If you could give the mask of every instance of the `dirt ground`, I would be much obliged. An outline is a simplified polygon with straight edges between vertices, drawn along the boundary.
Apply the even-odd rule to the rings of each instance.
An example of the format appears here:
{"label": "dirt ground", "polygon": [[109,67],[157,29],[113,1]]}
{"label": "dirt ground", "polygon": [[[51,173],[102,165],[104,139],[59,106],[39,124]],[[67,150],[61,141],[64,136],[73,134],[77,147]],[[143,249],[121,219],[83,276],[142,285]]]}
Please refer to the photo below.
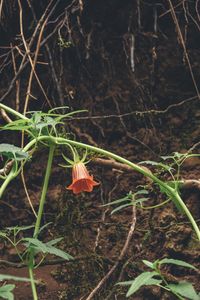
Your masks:
{"label": "dirt ground", "polygon": [[[55,158],[45,210],[43,223],[52,222],[41,236],[45,242],[52,238],[63,237],[63,241],[59,244],[60,248],[71,254],[76,260],[69,262],[64,262],[51,257],[47,258],[44,266],[40,266],[35,272],[36,278],[42,282],[38,285],[39,299],[84,299],[107,273],[117,261],[126,240],[132,219],[132,209],[129,207],[115,214],[111,215],[112,208],[101,205],[124,196],[130,191],[136,191],[139,185],[145,185],[147,180],[135,172],[129,173],[102,166],[98,166],[92,163],[88,166],[90,170],[101,184],[90,194],[86,193],[76,196],[64,188],[70,183],[71,177],[70,170],[61,169],[58,165],[60,159],[59,156]],[[165,257],[181,259],[199,268],[199,247],[187,218],[181,215],[174,206],[172,202],[163,207],[151,210],[137,209],[136,214],[137,221],[134,233],[125,256],[111,276],[93,299],[125,299],[126,289],[115,286],[115,282],[131,279],[145,270],[142,260],[146,259],[150,261]],[[31,225],[34,220],[19,177],[10,185],[1,202],[1,228],[18,225]],[[35,208],[37,209],[47,156],[46,152],[41,150],[25,168],[26,183]],[[183,151],[183,147],[179,139],[187,139],[188,145],[193,143],[195,138],[194,133],[199,129],[191,126],[188,119],[184,127],[180,126],[178,131],[163,125],[162,132],[158,129],[154,132],[165,138],[159,143],[173,148],[173,144],[176,143],[176,150]],[[14,267],[2,262],[0,273],[26,277],[28,275],[25,267],[20,266],[16,253],[10,245],[1,241],[1,260],[15,263]],[[136,162],[146,159],[152,159],[151,155],[144,151],[140,145],[123,144],[123,140],[116,137],[109,148]],[[197,290],[199,290],[199,277],[197,272],[180,268],[169,267],[165,271],[168,279],[173,282],[184,280],[192,282]],[[200,219],[199,196],[199,189],[187,189],[182,191],[183,199],[197,221]],[[156,288],[145,287],[130,299],[173,299],[173,296]],[[184,179],[198,179],[200,174],[200,158],[191,158],[185,162],[181,174]],[[16,299],[32,299],[29,283],[18,283],[15,292]],[[161,193],[152,190],[148,205],[152,205],[163,199]],[[155,142],[155,139],[149,140]]]}

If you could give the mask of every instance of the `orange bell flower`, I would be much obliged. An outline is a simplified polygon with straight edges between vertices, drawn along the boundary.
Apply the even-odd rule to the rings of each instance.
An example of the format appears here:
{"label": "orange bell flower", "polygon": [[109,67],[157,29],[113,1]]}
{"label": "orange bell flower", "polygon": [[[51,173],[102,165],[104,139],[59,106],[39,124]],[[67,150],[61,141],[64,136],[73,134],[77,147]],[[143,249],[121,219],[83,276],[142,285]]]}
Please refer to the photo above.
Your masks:
{"label": "orange bell flower", "polygon": [[71,190],[72,190],[74,194],[77,194],[85,191],[86,192],[91,192],[93,189],[93,187],[99,185],[99,183],[94,181],[93,178],[93,176],[90,176],[84,163],[82,162],[77,162],[79,163],[75,163],[72,168],[72,184],[65,188]]}

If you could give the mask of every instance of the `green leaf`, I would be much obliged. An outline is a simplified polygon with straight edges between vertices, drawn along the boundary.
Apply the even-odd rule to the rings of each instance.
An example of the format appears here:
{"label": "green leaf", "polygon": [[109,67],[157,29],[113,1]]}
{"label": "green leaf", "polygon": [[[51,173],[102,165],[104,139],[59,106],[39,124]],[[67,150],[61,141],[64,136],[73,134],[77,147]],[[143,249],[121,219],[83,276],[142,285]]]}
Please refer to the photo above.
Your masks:
{"label": "green leaf", "polygon": [[20,120],[16,120],[9,123],[2,128],[4,130],[8,130],[19,131],[26,130],[32,127],[31,122],[32,121],[28,120],[18,119]]}
{"label": "green leaf", "polygon": [[141,203],[145,201],[149,200],[149,198],[142,198],[136,199],[135,197],[138,195],[144,194],[148,194],[148,191],[143,189],[144,190],[139,190],[139,191],[133,194],[134,193],[130,192],[124,197],[111,202],[103,205],[101,206],[105,207],[103,206],[115,205],[120,204],[125,202],[125,204],[123,204],[114,209],[111,213],[111,215],[124,208],[129,206],[134,205],[138,203]]}
{"label": "green leaf", "polygon": [[40,227],[39,232],[40,233],[47,227],[51,224],[53,223],[51,222],[49,222],[44,225]]}
{"label": "green leaf", "polygon": [[176,293],[177,293],[182,296],[192,300],[200,300],[200,297],[196,292],[192,284],[188,282],[180,282],[177,284],[168,284],[168,287],[173,291]]}
{"label": "green leaf", "polygon": [[28,225],[26,226],[16,226],[15,229],[15,234],[17,235],[19,232],[28,230],[34,228],[34,225]]}
{"label": "green leaf", "polygon": [[[47,112],[49,113],[49,114],[53,112],[54,111],[59,110],[63,109],[61,110],[65,109],[69,109],[69,106],[60,106],[58,107],[53,108]],[[59,114],[58,113],[58,115],[59,115]]]}
{"label": "green leaf", "polygon": [[130,194],[131,193],[128,194],[124,197],[108,203],[103,205],[102,206],[102,207],[112,205],[119,204],[120,203],[129,201],[129,203],[132,198],[132,193]]}
{"label": "green leaf", "polygon": [[14,296],[13,293],[9,292],[3,292],[1,293],[0,291],[0,297],[4,299],[10,300],[14,300]]}
{"label": "green leaf", "polygon": [[7,235],[5,232],[0,231],[0,237],[4,238],[8,236]]}
{"label": "green leaf", "polygon": [[24,152],[22,149],[11,144],[0,144],[0,154],[2,154],[4,156],[8,157],[10,159],[14,159],[19,161],[22,160],[27,159],[29,157],[28,153]]}
{"label": "green leaf", "polygon": [[133,195],[144,194],[149,194],[149,191],[144,189],[138,191]]}
{"label": "green leaf", "polygon": [[196,270],[197,270],[194,266],[184,261],[180,260],[165,258],[161,260],[160,259],[159,264],[172,264],[184,267],[189,268]]}
{"label": "green leaf", "polygon": [[[154,276],[159,274],[156,272],[144,272],[141,274],[132,281],[131,286],[128,291],[126,295],[126,297],[128,297],[135,293],[138,290],[143,286],[147,284],[146,283],[148,284],[148,281]],[[119,285],[123,284],[123,281],[122,283],[118,283]]]}
{"label": "green leaf", "polygon": [[148,164],[154,166],[158,166],[159,164],[159,163],[154,161],[146,160],[147,161],[142,161],[137,164]]}
{"label": "green leaf", "polygon": [[184,153],[174,152],[174,157],[179,159],[184,157],[188,154]]}
{"label": "green leaf", "polygon": [[154,264],[153,263],[146,260],[142,260],[142,261],[144,264],[152,269],[154,269]]}
{"label": "green leaf", "polygon": [[[26,226],[18,226],[6,227],[5,231],[6,229],[6,232],[2,234],[5,236],[9,236],[10,234],[14,234],[16,237],[20,231],[24,231],[34,228],[34,225],[28,225]],[[0,235],[1,237],[1,232]]]}
{"label": "green leaf", "polygon": [[13,284],[7,284],[0,287],[0,293],[3,292],[11,292],[15,287],[15,285]]}
{"label": "green leaf", "polygon": [[0,293],[0,296],[4,299],[10,300],[14,300],[14,296],[13,293],[9,292],[5,292],[7,293]]}
{"label": "green leaf", "polygon": [[36,246],[33,248],[37,248],[35,249],[39,250],[39,252],[47,253],[47,249],[46,244],[37,239],[33,238],[24,238],[23,240],[28,242],[28,244],[29,242],[28,247],[31,246]]}
{"label": "green leaf", "polygon": [[[14,300],[14,296],[12,292],[8,291],[1,291],[1,287],[0,289],[0,296],[2,300],[2,298],[5,299],[10,300]],[[5,286],[6,288],[6,285]]]}
{"label": "green leaf", "polygon": [[29,244],[29,246],[34,246],[34,249],[45,254],[52,254],[62,258],[66,260],[74,259],[73,258],[73,257],[67,253],[53,246],[52,244],[58,243],[62,238],[56,239],[52,241],[45,243],[37,239],[31,238],[24,238],[23,240],[28,242]]}
{"label": "green leaf", "polygon": [[127,286],[132,284],[134,280],[130,280],[128,281],[120,282],[115,285]]}
{"label": "green leaf", "polygon": [[53,246],[49,246],[49,245],[47,246],[48,252],[49,253],[55,255],[62,258],[66,260],[72,260],[73,258],[72,256],[65,252]]}
{"label": "green leaf", "polygon": [[175,157],[171,155],[172,156],[161,156],[161,157],[163,160],[172,159]]}
{"label": "green leaf", "polygon": [[29,230],[29,229],[34,228],[34,225],[28,225],[26,226],[17,226],[14,228],[18,231],[17,232]]}
{"label": "green leaf", "polygon": [[161,279],[157,279],[151,278],[144,284],[147,285],[159,285],[163,282],[162,281]]}
{"label": "green leaf", "polygon": [[36,129],[41,130],[45,127],[50,126],[54,127],[57,123],[53,118],[49,117],[45,117],[44,121],[42,122],[36,123],[35,126]]}
{"label": "green leaf", "polygon": [[[141,190],[140,190],[135,193],[130,192],[124,197],[113,201],[106,204],[102,205],[102,207],[106,206],[113,205],[125,202],[129,202],[130,204],[134,201],[134,203],[144,201],[142,197],[141,199],[134,200],[135,198],[137,195],[144,194],[148,194],[149,192],[147,190],[143,189]],[[146,201],[149,198],[145,198]]]}
{"label": "green leaf", "polygon": [[113,210],[112,209],[111,215],[122,209],[132,205],[131,203],[126,203],[128,204],[124,204],[118,207]]}
{"label": "green leaf", "polygon": [[62,236],[61,238],[57,238],[46,243],[47,246],[52,246],[58,243],[62,240],[63,240]]}
{"label": "green leaf", "polygon": [[4,299],[10,300],[14,300],[14,296],[12,292],[12,291],[15,287],[16,286],[12,284],[8,284],[6,285],[2,285],[4,286],[0,287],[0,297]]}
{"label": "green leaf", "polygon": [[149,198],[140,198],[134,201],[132,201],[132,204],[139,204],[137,203],[143,204],[141,203],[145,202],[149,200]]}
{"label": "green leaf", "polygon": [[143,161],[138,164],[149,164],[150,165],[159,167],[164,169],[168,171],[172,170],[173,168],[171,166],[158,162],[152,161],[146,160],[148,161]]}
{"label": "green leaf", "polygon": [[[157,279],[151,278],[144,284],[147,285],[159,285],[163,282],[162,281],[161,279]],[[128,286],[133,284],[134,280],[129,280],[131,281],[126,281],[118,283],[116,284],[119,285],[124,286]]]}
{"label": "green leaf", "polygon": [[68,118],[74,115],[75,114],[86,112],[88,112],[88,110],[78,110],[76,111],[70,112],[64,115],[60,115],[56,120],[61,120],[65,118]]}

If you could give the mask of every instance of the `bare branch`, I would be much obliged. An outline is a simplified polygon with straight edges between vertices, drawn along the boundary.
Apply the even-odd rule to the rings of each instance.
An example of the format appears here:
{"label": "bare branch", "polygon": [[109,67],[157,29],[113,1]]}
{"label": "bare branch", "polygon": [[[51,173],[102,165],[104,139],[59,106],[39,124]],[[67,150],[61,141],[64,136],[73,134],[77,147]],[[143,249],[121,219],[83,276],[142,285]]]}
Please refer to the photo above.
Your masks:
{"label": "bare branch", "polygon": [[136,207],[134,206],[132,206],[132,215],[131,224],[126,240],[124,245],[121,251],[118,259],[108,272],[101,280],[88,296],[86,299],[87,300],[91,300],[102,287],[115,271],[117,269],[124,258],[126,254],[130,243],[133,236],[134,231],[136,222]]}

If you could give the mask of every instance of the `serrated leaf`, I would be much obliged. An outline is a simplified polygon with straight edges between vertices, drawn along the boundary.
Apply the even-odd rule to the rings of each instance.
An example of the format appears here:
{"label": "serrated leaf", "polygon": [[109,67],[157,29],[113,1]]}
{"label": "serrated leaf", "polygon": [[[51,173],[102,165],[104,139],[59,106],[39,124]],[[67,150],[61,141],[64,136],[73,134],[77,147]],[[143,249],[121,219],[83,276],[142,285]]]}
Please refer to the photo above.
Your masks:
{"label": "serrated leaf", "polygon": [[[145,283],[149,283],[148,282],[153,276],[157,275],[157,272],[144,272],[141,274],[133,280],[133,281],[130,288],[129,289],[126,295],[126,297],[128,297],[135,293],[138,290],[143,286],[147,284]],[[121,283],[118,284],[121,285]]]}
{"label": "serrated leaf", "polygon": [[12,292],[1,292],[0,290],[0,295],[1,299],[14,300],[14,296]]}
{"label": "serrated leaf", "polygon": [[11,144],[7,144],[3,143],[4,144],[0,144],[0,154],[9,158],[10,159],[14,159],[19,161],[25,159],[27,159],[29,157],[28,153],[24,152],[22,149]]}
{"label": "serrated leaf", "polygon": [[7,284],[0,287],[0,297],[4,299],[10,300],[14,300],[14,296],[12,292],[12,291],[15,287],[15,285],[13,284]]}
{"label": "serrated leaf", "polygon": [[0,287],[0,293],[3,292],[11,292],[15,287],[15,285],[13,284],[7,284]]}
{"label": "serrated leaf", "polygon": [[160,259],[159,264],[172,264],[184,267],[189,268],[196,270],[197,270],[194,266],[184,261],[175,259],[165,258],[161,260]]}
{"label": "serrated leaf", "polygon": [[45,127],[50,126],[55,127],[56,124],[58,124],[58,122],[56,122],[53,118],[49,117],[45,117],[43,122],[40,122],[35,124],[35,128],[40,130],[44,128]]}
{"label": "serrated leaf", "polygon": [[47,249],[46,244],[37,239],[33,238],[24,238],[23,240],[28,242],[29,244],[29,246],[36,246],[33,248],[37,247],[35,248],[41,252],[46,253],[47,253]]}
{"label": "serrated leaf", "polygon": [[192,284],[188,282],[180,282],[177,284],[168,284],[168,287],[173,291],[177,293],[182,296],[192,300],[200,300],[200,297],[196,292]]}
{"label": "serrated leaf", "polygon": [[62,258],[66,260],[72,260],[73,258],[72,256],[65,252],[53,246],[49,246],[48,244],[47,249],[49,254],[52,254]]}
{"label": "serrated leaf", "polygon": [[11,130],[15,131],[13,130],[19,131],[28,129],[32,126],[30,120],[26,120],[21,119],[17,120],[16,120],[9,123],[5,125],[2,129],[5,130]]}
{"label": "serrated leaf", "polygon": [[52,241],[53,243],[57,243],[59,239],[60,241],[62,238],[57,239],[46,243],[44,243],[41,241],[37,239],[31,238],[25,238],[22,240],[28,241],[31,246],[33,245],[35,250],[36,250],[45,254],[52,254],[67,260],[73,259],[73,257],[67,253],[51,245]]}

